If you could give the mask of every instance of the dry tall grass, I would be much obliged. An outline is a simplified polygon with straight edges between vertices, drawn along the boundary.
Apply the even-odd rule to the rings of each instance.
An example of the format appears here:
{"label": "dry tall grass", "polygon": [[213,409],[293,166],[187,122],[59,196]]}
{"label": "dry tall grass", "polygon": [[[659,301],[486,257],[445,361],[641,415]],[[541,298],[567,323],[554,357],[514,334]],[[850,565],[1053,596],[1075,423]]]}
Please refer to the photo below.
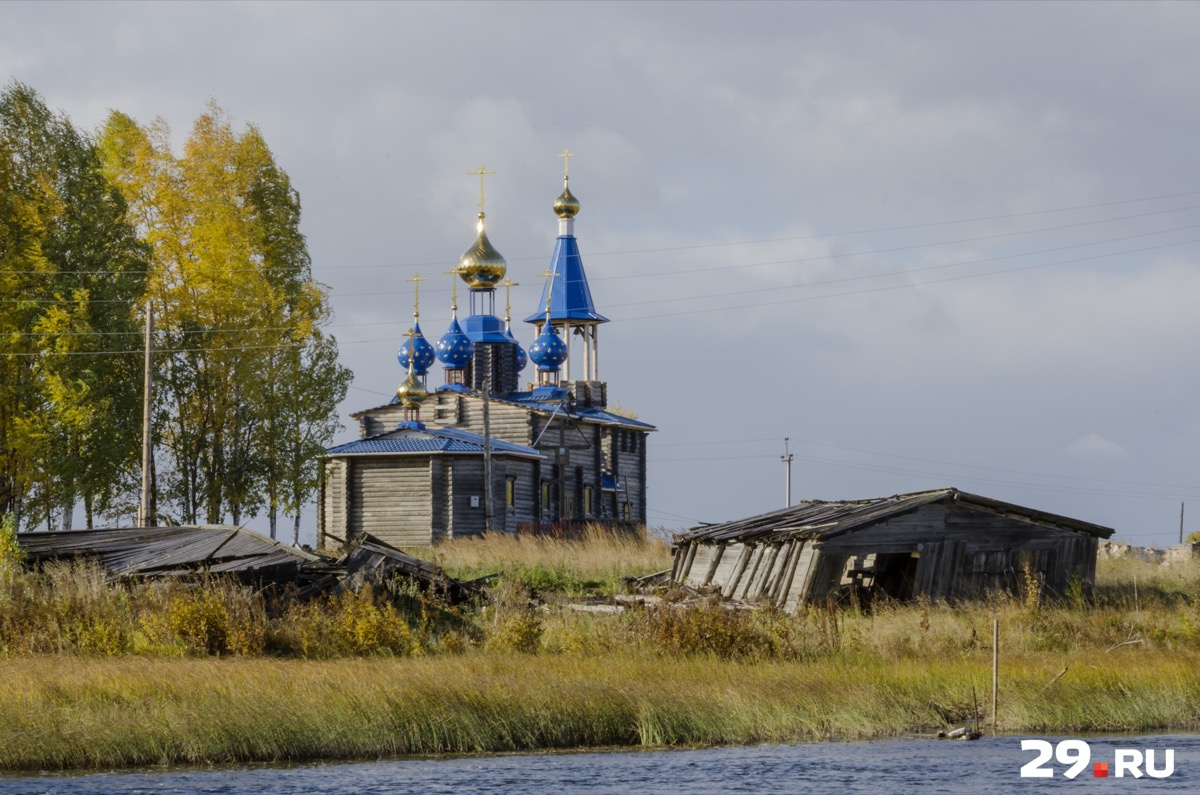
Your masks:
{"label": "dry tall grass", "polygon": [[369,591],[304,604],[276,601],[229,582],[112,585],[92,566],[53,566],[36,575],[7,565],[0,574],[0,769],[116,766],[164,762],[251,761],[628,744],[696,744],[876,737],[943,727],[972,717],[975,692],[985,713],[990,686],[992,621],[999,621],[1001,634],[1000,729],[1031,732],[1140,731],[1200,726],[1200,566],[1160,567],[1126,561],[1102,561],[1093,599],[1079,590],[1065,603],[1043,603],[1035,592],[961,604],[876,605],[870,612],[813,607],[794,616],[771,611],[730,611],[712,602],[688,608],[665,603],[616,614],[579,613],[553,600],[537,610],[529,607],[530,572],[546,571],[550,587],[615,589],[621,575],[655,571],[669,566],[669,555],[656,542],[605,536],[578,542],[503,537],[457,542],[434,550],[457,575],[500,569],[506,576],[485,604],[454,608],[411,590],[390,601]]}
{"label": "dry tall grass", "polygon": [[580,540],[565,540],[542,536],[496,534],[452,540],[432,548],[408,550],[442,566],[451,576],[468,580],[497,572],[537,593],[554,591],[575,595],[599,592],[611,593],[622,589],[622,578],[642,576],[670,568],[672,563],[671,549],[663,540],[647,537],[644,528],[633,530],[615,530],[592,524]]}
{"label": "dry tall grass", "polygon": [[[707,657],[684,657],[665,665],[660,657],[629,652],[602,656],[553,655],[536,658],[498,654],[453,657],[306,662],[253,659],[193,660],[49,658],[38,661],[0,661],[0,769],[48,769],[169,763],[236,762],[483,752],[610,745],[730,744],[881,737],[934,729],[971,718],[973,688],[983,691],[989,665],[983,660],[931,659],[920,665],[901,665],[869,655],[843,655],[810,663],[728,661]],[[1139,731],[1196,725],[1200,683],[1195,674],[1200,654],[1141,654],[1138,665],[1088,663],[1049,686],[1061,660],[1028,656],[1003,664],[1001,728],[1031,732]]]}

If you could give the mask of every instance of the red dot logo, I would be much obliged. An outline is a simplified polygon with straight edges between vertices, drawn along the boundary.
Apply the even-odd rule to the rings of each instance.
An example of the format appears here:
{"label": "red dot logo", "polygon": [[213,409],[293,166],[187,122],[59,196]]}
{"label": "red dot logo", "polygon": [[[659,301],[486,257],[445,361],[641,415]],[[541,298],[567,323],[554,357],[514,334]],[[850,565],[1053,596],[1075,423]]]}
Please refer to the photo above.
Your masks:
{"label": "red dot logo", "polygon": [[1094,777],[1099,778],[1107,778],[1109,775],[1109,764],[1106,762],[1094,762]]}

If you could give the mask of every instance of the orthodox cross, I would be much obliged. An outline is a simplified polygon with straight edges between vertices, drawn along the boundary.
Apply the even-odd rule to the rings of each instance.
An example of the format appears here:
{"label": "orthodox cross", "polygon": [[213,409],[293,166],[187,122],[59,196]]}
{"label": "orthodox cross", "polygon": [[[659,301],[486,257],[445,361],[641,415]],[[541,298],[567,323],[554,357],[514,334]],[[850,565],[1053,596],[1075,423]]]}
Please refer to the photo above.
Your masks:
{"label": "orthodox cross", "polygon": [[507,324],[511,319],[511,311],[510,288],[513,286],[519,286],[519,283],[512,282],[511,278],[506,277],[505,281],[501,284],[506,288],[506,311],[505,320]]}
{"label": "orthodox cross", "polygon": [[414,329],[410,328],[403,336],[408,339],[409,349],[409,354],[408,373],[410,377],[413,375],[414,369],[414,363],[416,355],[414,340],[417,335]]}
{"label": "orthodox cross", "polygon": [[571,153],[568,148],[564,148],[563,152],[558,155],[564,159],[564,180],[569,179],[569,157],[575,156],[575,153]]}
{"label": "orthodox cross", "polygon": [[415,275],[405,280],[414,282],[414,318],[419,317],[419,284],[422,280],[427,282],[428,278],[420,276],[418,272],[413,274]]}
{"label": "orthodox cross", "polygon": [[556,273],[548,268],[543,274],[539,274],[539,278],[547,278],[546,295],[546,311],[548,317],[551,310],[551,303],[552,281]]}
{"label": "orthodox cross", "polygon": [[482,215],[485,201],[484,196],[484,175],[493,175],[497,172],[493,170],[487,170],[483,164],[480,164],[477,170],[467,172],[468,175],[478,175],[480,179],[480,187],[479,210]]}
{"label": "orthodox cross", "polygon": [[452,310],[456,312],[457,308],[457,285],[459,273],[457,264],[448,271],[444,272],[444,275],[452,275]]}

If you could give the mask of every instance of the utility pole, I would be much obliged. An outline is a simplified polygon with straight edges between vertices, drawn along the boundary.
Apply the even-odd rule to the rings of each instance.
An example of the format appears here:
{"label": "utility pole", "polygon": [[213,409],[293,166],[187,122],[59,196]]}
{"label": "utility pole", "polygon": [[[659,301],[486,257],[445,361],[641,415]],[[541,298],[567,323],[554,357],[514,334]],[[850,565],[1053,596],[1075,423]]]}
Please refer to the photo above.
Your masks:
{"label": "utility pole", "polygon": [[786,484],[785,489],[786,507],[790,507],[792,503],[792,496],[791,492],[792,484],[792,463],[794,456],[789,451],[789,441],[790,437],[785,437],[785,454],[779,458],[785,463],[786,473]]}
{"label": "utility pole", "polygon": [[139,527],[150,527],[155,525],[151,507],[151,481],[153,448],[152,447],[151,424],[153,394],[152,388],[153,332],[153,303],[148,300],[146,304],[144,352],[144,387],[142,432],[143,436],[141,494],[137,523]]}
{"label": "utility pole", "polygon": [[1179,543],[1182,544],[1184,540],[1184,511],[1185,503],[1181,500],[1180,516],[1179,539]]}
{"label": "utility pole", "polygon": [[567,520],[566,486],[566,470],[569,463],[569,455],[565,442],[565,419],[560,417],[559,430],[559,441],[556,453],[556,463],[558,471],[557,484],[558,496],[558,520],[560,525]]}
{"label": "utility pole", "polygon": [[492,355],[495,350],[488,350],[486,357],[480,356],[480,360],[486,359],[487,371],[486,369],[483,385],[483,453],[485,512],[484,516],[485,534],[494,532],[493,521],[493,499],[490,421],[490,392],[492,380],[493,360]]}

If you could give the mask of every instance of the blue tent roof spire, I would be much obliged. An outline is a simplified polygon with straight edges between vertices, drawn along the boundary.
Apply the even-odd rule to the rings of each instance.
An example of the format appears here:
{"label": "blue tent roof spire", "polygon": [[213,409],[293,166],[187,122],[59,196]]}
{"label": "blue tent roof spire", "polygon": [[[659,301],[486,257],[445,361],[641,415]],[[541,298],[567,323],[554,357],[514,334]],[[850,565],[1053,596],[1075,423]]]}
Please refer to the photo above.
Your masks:
{"label": "blue tent roof spire", "polygon": [[568,321],[571,325],[605,323],[608,319],[597,312],[591,294],[578,244],[573,231],[574,218],[581,205],[568,188],[569,176],[564,173],[564,188],[554,205],[554,210],[559,219],[559,234],[556,241],[549,268],[556,278],[548,281],[541,297],[539,310],[527,317],[524,322],[539,324],[545,319],[544,305],[549,294],[550,317],[553,322]]}
{"label": "blue tent roof spire", "polygon": [[[568,158],[574,154],[564,149],[563,191],[554,203],[553,209],[558,218],[558,234],[548,271],[549,278],[542,294],[542,304],[546,307],[525,318],[526,322],[536,324],[544,333],[546,324],[561,332],[560,341],[568,353],[576,343],[580,343],[578,353],[582,354],[580,375],[586,381],[598,381],[598,326],[609,321],[595,309],[574,230],[574,219],[580,209],[580,204],[569,188]],[[563,361],[563,380],[572,381],[570,369],[572,356],[568,354]]]}

